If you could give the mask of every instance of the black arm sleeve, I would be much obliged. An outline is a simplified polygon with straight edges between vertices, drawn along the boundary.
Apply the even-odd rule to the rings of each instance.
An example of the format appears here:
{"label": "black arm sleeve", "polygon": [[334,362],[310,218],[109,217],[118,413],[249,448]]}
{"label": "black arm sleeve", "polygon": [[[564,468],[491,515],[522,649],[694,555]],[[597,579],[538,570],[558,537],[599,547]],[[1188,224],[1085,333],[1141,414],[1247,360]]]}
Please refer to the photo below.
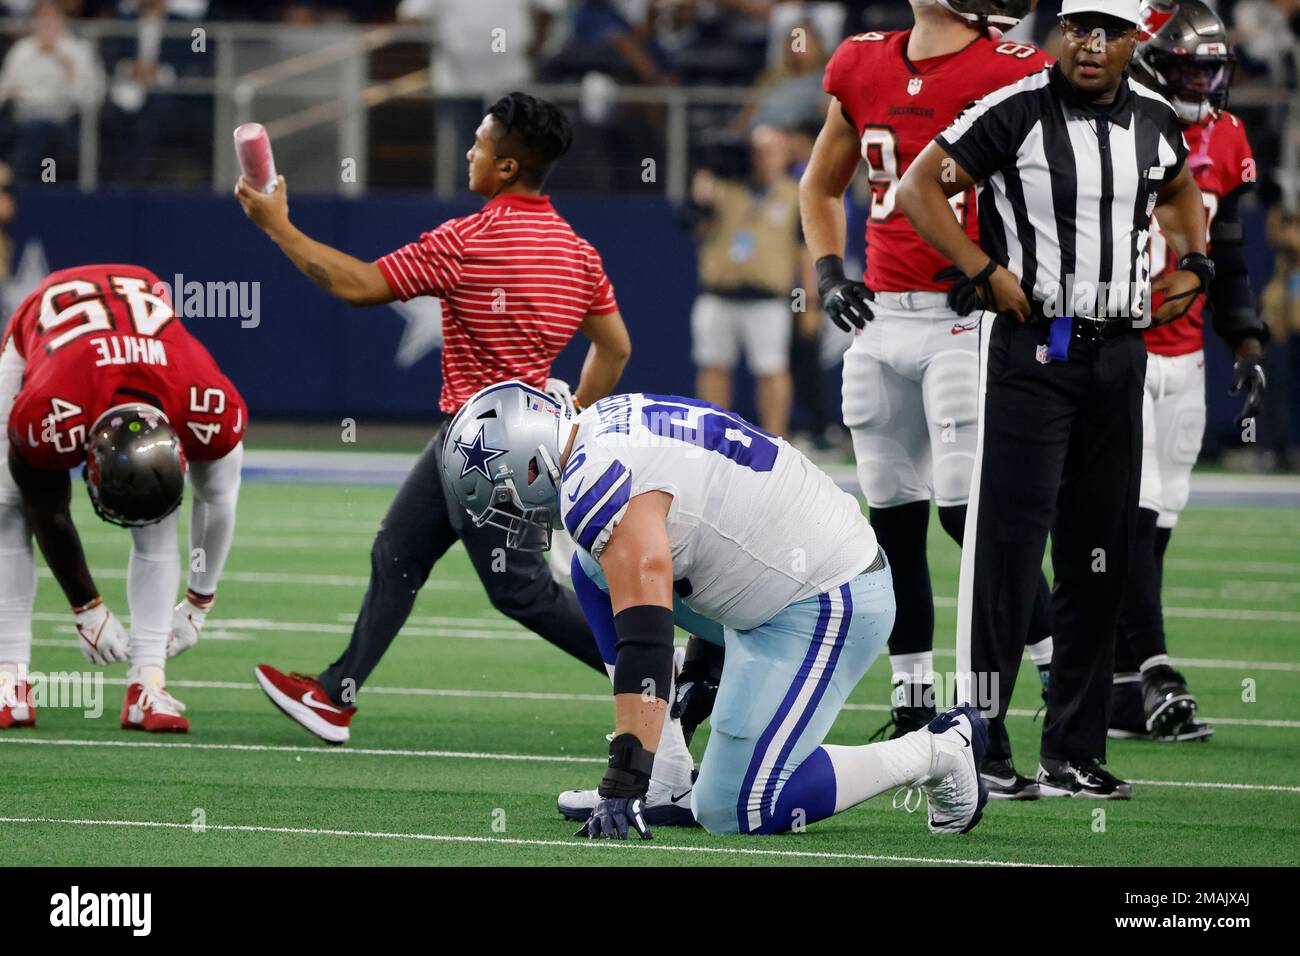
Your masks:
{"label": "black arm sleeve", "polygon": [[1268,328],[1260,316],[1250,285],[1244,252],[1244,231],[1237,206],[1244,186],[1236,189],[1221,199],[1210,233],[1209,255],[1215,265],[1215,277],[1208,295],[1215,332],[1235,351],[1243,339],[1254,338],[1264,345],[1269,338]]}
{"label": "black arm sleeve", "polygon": [[98,595],[70,510],[71,482],[69,472],[65,470],[52,471],[34,468],[10,445],[8,467],[21,495],[24,514],[51,571],[61,587],[70,605],[76,607],[89,603]]}

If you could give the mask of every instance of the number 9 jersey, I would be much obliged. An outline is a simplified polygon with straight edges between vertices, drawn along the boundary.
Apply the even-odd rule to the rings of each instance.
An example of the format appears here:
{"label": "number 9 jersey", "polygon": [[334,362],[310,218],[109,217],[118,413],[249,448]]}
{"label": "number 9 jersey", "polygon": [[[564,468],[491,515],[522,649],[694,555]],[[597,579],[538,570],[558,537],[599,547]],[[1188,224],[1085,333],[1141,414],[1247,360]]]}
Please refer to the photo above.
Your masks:
{"label": "number 9 jersey", "polygon": [[[993,91],[1049,66],[1053,60],[1034,46],[979,37],[955,53],[914,62],[906,56],[910,31],[870,32],[849,37],[840,45],[826,66],[822,87],[840,102],[845,118],[857,129],[873,198],[865,235],[868,246],[866,284],[875,292],[942,291],[950,283],[933,281],[934,275],[951,265],[919,237],[905,216],[894,207],[898,182],[922,150],[968,106]],[[978,243],[976,208],[971,193],[955,195],[951,202],[968,236]]]}
{"label": "number 9 jersey", "polygon": [[602,399],[579,415],[573,446],[561,479],[560,508],[565,527],[579,547],[598,559],[633,496],[660,490],[673,496],[667,519],[675,591],[692,610],[725,626],[744,631],[763,624],[788,605],[844,584],[869,567],[879,554],[876,539],[855,498],[845,492],[795,448],[728,411],[695,399],[648,394],[625,394]]}
{"label": "number 9 jersey", "polygon": [[17,309],[0,341],[0,352],[8,362],[23,362],[22,384],[14,397],[8,423],[8,442],[33,467],[54,470],[82,465],[87,431],[105,410],[122,403],[143,401],[162,409],[180,440],[187,459],[203,461],[225,457],[241,440],[248,421],[244,401],[204,347],[181,325],[168,300],[155,293],[161,283],[153,273],[137,265],[85,265],[52,273]]}

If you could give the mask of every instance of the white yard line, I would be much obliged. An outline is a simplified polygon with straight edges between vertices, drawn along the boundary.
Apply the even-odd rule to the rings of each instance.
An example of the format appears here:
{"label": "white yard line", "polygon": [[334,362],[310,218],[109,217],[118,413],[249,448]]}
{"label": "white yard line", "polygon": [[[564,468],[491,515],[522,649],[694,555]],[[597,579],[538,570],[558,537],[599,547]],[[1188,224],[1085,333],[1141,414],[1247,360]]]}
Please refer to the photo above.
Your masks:
{"label": "white yard line", "polygon": [[[82,739],[74,738],[50,738],[4,735],[0,739],[0,745],[8,744],[19,745],[213,751],[252,752],[355,756],[410,757],[517,762],[568,763],[605,765],[608,758],[589,756],[508,754],[503,753],[344,747],[201,743],[180,741]],[[1300,793],[1300,787],[1255,784],[1145,780],[1132,782],[1149,785],[1199,789],[1209,788],[1272,792]]]}
{"label": "white yard line", "polygon": [[[322,586],[356,588],[365,588],[369,580],[367,576],[247,571],[227,571],[222,574],[222,582],[259,585],[300,585],[308,587]],[[482,585],[476,582],[442,578],[430,578],[421,589],[445,591],[481,591]],[[127,575],[126,568],[108,568],[95,571],[96,577],[117,580],[125,580]],[[43,565],[38,567],[38,573],[42,578],[53,579],[52,574]]]}
{"label": "white yard line", "polygon": [[[382,695],[494,700],[521,700],[555,702],[610,703],[610,695],[603,694],[466,689],[387,687],[366,686],[361,693]],[[1202,715],[1203,720],[1213,725],[1285,729],[1300,729],[1300,721],[1279,719],[1220,718]],[[179,679],[167,681],[171,689],[231,690],[248,691],[260,690],[260,686],[252,682],[228,682]],[[869,703],[847,703],[842,710],[887,713],[890,709],[890,705]],[[1022,718],[1038,717],[1038,710],[1011,708],[1007,716]],[[104,684],[111,686],[126,686],[127,682],[124,678],[104,678]]]}
{"label": "white yard line", "polygon": [[206,823],[198,830],[193,823],[158,821],[0,817],[0,824],[128,827],[132,828],[272,834],[343,837],[448,843],[543,847],[602,852],[674,852],[737,856],[903,863],[1006,867],[1034,867],[1055,865],[995,860],[917,857],[892,855],[764,849],[751,847],[676,846],[653,842],[629,841],[554,840],[374,831],[356,831],[335,829]]}

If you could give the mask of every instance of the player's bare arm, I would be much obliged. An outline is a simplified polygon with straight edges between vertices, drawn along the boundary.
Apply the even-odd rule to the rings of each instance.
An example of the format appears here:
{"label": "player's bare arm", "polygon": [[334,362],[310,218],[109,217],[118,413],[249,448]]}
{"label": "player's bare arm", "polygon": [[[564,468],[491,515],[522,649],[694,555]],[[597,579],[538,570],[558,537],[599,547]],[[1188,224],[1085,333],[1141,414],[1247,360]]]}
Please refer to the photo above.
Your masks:
{"label": "player's bare arm", "polygon": [[635,674],[619,673],[623,667],[643,658],[641,654],[625,659],[621,649],[615,675],[615,690],[635,686],[635,690],[615,694],[616,734],[633,733],[651,753],[661,735],[667,701],[657,694],[668,694],[660,670],[671,677],[672,639],[672,558],[669,546],[666,521],[673,497],[668,493],[656,491],[634,496],[599,559],[608,582],[617,627],[621,613],[648,607],[663,608],[667,613],[667,635],[624,634],[620,627],[620,647],[630,639],[652,650],[643,656],[647,663],[653,658],[653,667],[638,669]]}
{"label": "player's bare arm", "polygon": [[843,256],[846,242],[846,221],[843,198],[853,178],[860,160],[860,145],[857,131],[845,116],[841,102],[832,96],[823,126],[816,138],[808,164],[799,184],[801,219],[806,245],[814,261],[826,255]]}
{"label": "player's bare arm", "polygon": [[354,306],[380,305],[394,301],[395,296],[376,263],[363,261],[330,246],[312,239],[292,224],[289,217],[286,182],[283,176],[278,177],[278,187],[269,195],[259,192],[242,175],[235,188],[235,195],[248,218],[276,243],[294,265],[324,291]]}
{"label": "player's bare arm", "polygon": [[671,692],[673,647],[672,564],[666,522],[671,496],[662,492],[649,492],[632,498],[599,559],[607,580],[617,636],[617,655],[614,672],[615,730],[609,749],[609,764],[598,789],[599,802],[576,836],[626,838],[633,829],[644,839],[651,836],[642,813]]}
{"label": "player's bare arm", "polygon": [[900,181],[896,196],[897,207],[906,215],[920,237],[953,263],[958,270],[972,281],[987,282],[991,302],[984,303],[999,312],[1014,312],[1022,322],[1029,317],[1031,309],[1018,279],[1006,268],[992,263],[990,258],[963,230],[949,201],[950,197],[973,188],[976,180],[935,142],[928,145],[911,165]]}
{"label": "player's bare arm", "polygon": [[629,334],[621,314],[617,312],[600,315],[588,314],[578,328],[591,342],[583,365],[575,397],[580,407],[586,407],[610,394],[617,383],[631,355],[631,343]]}
{"label": "player's bare arm", "polygon": [[82,607],[94,601],[98,595],[71,513],[71,480],[69,471],[37,469],[24,460],[12,446],[9,450],[8,467],[21,493],[24,514],[50,569],[73,608]]}
{"label": "player's bare arm", "polygon": [[[1206,219],[1203,197],[1186,162],[1177,176],[1157,192],[1156,216],[1163,227],[1168,222],[1169,228],[1165,235],[1182,264],[1185,256],[1209,265],[1206,256]],[[1207,276],[1204,271],[1180,268],[1164,274],[1152,284],[1152,293],[1165,293],[1165,300],[1152,318],[1156,325],[1178,318],[1189,308],[1196,295],[1208,288],[1212,272]]]}
{"label": "player's bare arm", "polygon": [[844,272],[843,257],[846,239],[846,222],[843,199],[861,158],[857,130],[845,114],[840,101],[832,96],[824,124],[815,142],[808,166],[799,184],[801,220],[806,245],[815,263],[818,292],[823,311],[843,332],[862,328],[873,316],[869,305],[872,295],[863,283],[848,279]]}

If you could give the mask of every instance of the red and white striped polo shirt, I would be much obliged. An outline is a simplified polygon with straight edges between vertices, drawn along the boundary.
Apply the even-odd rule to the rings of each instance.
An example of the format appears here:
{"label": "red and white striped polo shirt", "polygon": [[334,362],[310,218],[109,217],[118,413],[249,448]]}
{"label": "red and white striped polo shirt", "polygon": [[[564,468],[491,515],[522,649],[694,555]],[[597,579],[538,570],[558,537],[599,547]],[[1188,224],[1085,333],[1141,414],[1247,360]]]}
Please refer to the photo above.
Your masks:
{"label": "red and white striped polo shirt", "polygon": [[379,259],[377,264],[396,297],[404,301],[423,294],[444,299],[441,410],[452,415],[480,388],[511,378],[542,388],[552,364],[587,315],[614,313],[618,307],[598,253],[554,210],[548,197],[512,194],[494,197],[476,214],[448,221],[409,244]]}

